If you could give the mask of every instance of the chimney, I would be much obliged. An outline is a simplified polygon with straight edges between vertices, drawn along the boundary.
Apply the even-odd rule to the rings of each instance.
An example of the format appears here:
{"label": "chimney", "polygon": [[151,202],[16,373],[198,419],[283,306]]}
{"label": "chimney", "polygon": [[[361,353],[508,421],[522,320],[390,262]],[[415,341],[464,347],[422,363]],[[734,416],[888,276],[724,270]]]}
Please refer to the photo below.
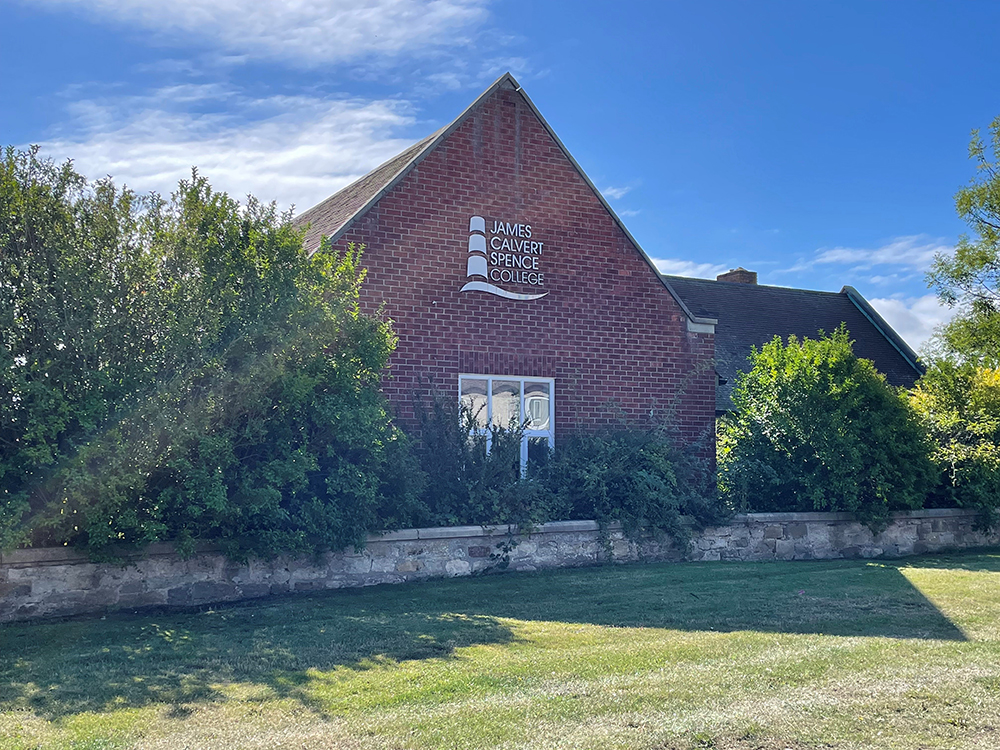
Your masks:
{"label": "chimney", "polygon": [[739,266],[738,268],[729,270],[728,272],[718,275],[716,280],[726,282],[746,284],[757,285],[757,272],[749,271]]}

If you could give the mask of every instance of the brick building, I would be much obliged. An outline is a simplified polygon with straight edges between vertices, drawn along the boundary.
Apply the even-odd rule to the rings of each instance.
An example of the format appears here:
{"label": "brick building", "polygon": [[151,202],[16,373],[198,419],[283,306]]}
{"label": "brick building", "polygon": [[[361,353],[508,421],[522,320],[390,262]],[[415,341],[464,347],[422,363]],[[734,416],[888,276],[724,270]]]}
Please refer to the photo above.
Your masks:
{"label": "brick building", "polygon": [[593,429],[622,415],[631,420],[648,420],[651,412],[671,419],[689,440],[711,432],[715,415],[714,318],[693,315],[648,258],[509,73],[484,92],[456,120],[301,215],[297,222],[308,226],[307,247],[315,250],[324,235],[337,245],[363,244],[367,278],[362,291],[365,310],[384,308],[400,338],[383,389],[404,424],[413,420],[412,397],[431,388],[453,393],[500,424],[513,415],[530,422],[522,454],[571,430]]}

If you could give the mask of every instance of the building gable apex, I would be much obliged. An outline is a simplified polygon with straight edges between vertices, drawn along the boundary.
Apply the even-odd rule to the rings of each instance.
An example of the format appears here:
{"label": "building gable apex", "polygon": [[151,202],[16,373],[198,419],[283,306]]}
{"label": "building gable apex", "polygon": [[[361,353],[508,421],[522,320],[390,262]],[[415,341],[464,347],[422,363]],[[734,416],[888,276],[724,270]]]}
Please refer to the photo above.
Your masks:
{"label": "building gable apex", "polygon": [[475,110],[500,89],[512,90],[520,96],[577,173],[593,193],[636,251],[640,254],[654,276],[665,288],[686,316],[688,331],[703,333],[713,333],[717,319],[694,315],[681,298],[662,275],[603,195],[562,142],[530,98],[509,72],[503,74],[448,125],[415,144],[298,217],[294,223],[301,226],[319,221],[328,225],[307,233],[306,243],[308,251],[315,252],[324,229],[329,230],[328,241],[337,242],[360,219],[456,130],[460,127]]}

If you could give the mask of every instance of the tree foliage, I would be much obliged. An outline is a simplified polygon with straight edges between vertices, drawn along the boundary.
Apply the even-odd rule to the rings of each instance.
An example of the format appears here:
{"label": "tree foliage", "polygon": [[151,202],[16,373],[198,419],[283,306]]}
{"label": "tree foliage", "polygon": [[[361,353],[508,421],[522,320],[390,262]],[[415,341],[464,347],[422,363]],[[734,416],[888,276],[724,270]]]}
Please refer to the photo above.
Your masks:
{"label": "tree foliage", "polygon": [[1000,115],[990,125],[989,143],[985,143],[978,130],[974,131],[968,153],[976,163],[977,175],[955,195],[957,213],[970,225],[973,235],[961,237],[953,255],[938,254],[927,277],[942,301],[958,310],[959,314],[939,334],[946,354],[961,360],[993,367],[1000,366]]}
{"label": "tree foliage", "polygon": [[170,197],[140,196],[105,179],[90,186],[69,164],[57,165],[30,152],[7,149],[0,166],[0,378],[8,397],[0,406],[0,531],[2,543],[73,544],[103,556],[158,540],[174,540],[188,549],[196,539],[217,540],[233,556],[344,547],[408,514],[416,493],[407,480],[413,467],[402,435],[392,426],[377,381],[395,342],[388,323],[359,313],[360,249],[338,254],[327,246],[308,258],[300,234],[275,208],[250,198],[245,205],[213,190],[197,172]]}
{"label": "tree foliage", "polygon": [[940,482],[930,502],[936,506],[954,506],[978,508],[983,512],[984,525],[991,526],[997,524],[1000,505],[1000,370],[942,361],[933,364],[911,393],[911,401],[931,434],[934,444],[932,459],[940,471]]}
{"label": "tree foliage", "polygon": [[870,361],[857,358],[845,327],[817,340],[789,338],[787,344],[777,337],[752,354],[750,371],[738,377],[732,398],[738,411],[719,422],[719,469],[721,486],[736,510],[777,511],[852,511],[872,526],[882,525],[891,509],[920,508],[935,482],[935,471],[928,458],[930,450],[926,435],[904,395],[887,384]]}

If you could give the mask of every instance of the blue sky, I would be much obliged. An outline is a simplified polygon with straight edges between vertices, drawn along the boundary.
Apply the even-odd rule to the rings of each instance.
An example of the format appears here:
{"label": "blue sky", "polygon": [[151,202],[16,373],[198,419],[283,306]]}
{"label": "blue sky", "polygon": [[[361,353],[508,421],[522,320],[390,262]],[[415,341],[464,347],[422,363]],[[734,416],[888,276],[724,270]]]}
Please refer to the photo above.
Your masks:
{"label": "blue sky", "polygon": [[1000,23],[1000,4],[989,2],[804,3],[490,2],[483,0],[298,0],[294,2],[98,0],[0,1],[0,142],[22,146],[36,142],[53,158],[72,158],[90,178],[110,174],[137,189],[167,191],[196,164],[219,188],[305,209],[453,118],[498,75],[510,69],[646,250],[666,272],[710,277],[737,264],[758,271],[762,283],[832,290],[851,283],[867,296],[915,347],[947,316],[922,280],[934,252],[947,252],[966,228],[954,213],[953,194],[975,174],[966,154],[970,131],[1000,114],[1000,48],[988,40]]}

